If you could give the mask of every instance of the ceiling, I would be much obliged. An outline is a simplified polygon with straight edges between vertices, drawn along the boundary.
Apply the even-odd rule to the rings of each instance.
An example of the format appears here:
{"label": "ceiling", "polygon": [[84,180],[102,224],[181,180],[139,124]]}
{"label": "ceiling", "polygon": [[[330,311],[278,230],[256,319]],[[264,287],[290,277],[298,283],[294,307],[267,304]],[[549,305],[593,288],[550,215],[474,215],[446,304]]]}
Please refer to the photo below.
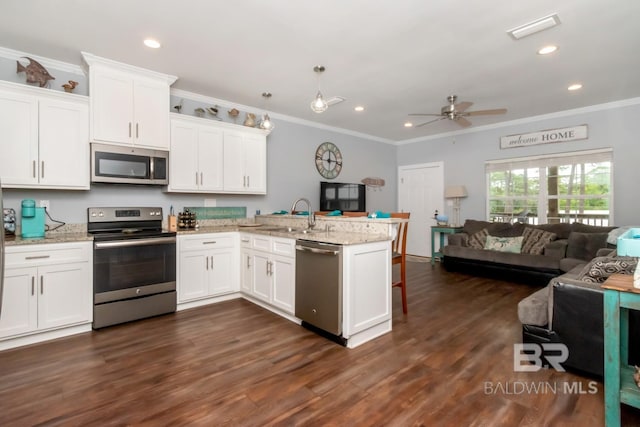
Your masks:
{"label": "ceiling", "polygon": [[[405,128],[403,124],[410,120],[417,124],[429,119],[409,118],[408,113],[439,113],[449,94],[458,94],[458,101],[473,101],[472,110],[508,108],[506,115],[470,117],[474,127],[556,112],[640,96],[640,1],[556,0],[519,1],[516,6],[512,0],[442,1],[409,0],[380,2],[365,0],[261,0],[228,1],[192,0],[178,2],[166,0],[66,0],[44,1],[3,0],[0,18],[0,46],[74,64],[81,64],[81,51],[180,77],[173,87],[273,112],[272,116],[286,115],[368,135],[387,141],[405,141],[462,129],[448,119],[421,127]],[[557,12],[561,25],[515,41],[505,31]],[[327,68],[318,81],[325,97],[340,96],[347,100],[318,115],[308,107],[319,86],[313,66],[322,64]],[[141,44],[145,37],[152,37],[163,43],[161,48],[153,51]],[[559,45],[559,50],[551,55],[537,55],[537,50],[547,44]],[[577,81],[585,85],[580,91],[567,92],[568,85]],[[267,90],[274,95],[266,104],[261,94]],[[363,112],[354,112],[356,104],[366,107]]]}

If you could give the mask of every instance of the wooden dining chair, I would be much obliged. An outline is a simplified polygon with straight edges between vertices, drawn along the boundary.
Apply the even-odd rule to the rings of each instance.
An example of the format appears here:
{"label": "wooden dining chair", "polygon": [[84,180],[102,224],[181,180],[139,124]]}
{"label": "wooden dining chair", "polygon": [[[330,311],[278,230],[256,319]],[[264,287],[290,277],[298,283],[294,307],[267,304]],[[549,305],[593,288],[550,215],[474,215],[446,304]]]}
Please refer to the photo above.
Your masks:
{"label": "wooden dining chair", "polygon": [[[392,244],[392,266],[400,263],[400,280],[392,282],[392,287],[399,287],[401,290],[403,313],[407,315],[406,278],[406,241],[409,222],[399,223],[396,237]],[[410,213],[402,212],[395,212],[390,214],[391,218],[397,218],[410,219]]]}

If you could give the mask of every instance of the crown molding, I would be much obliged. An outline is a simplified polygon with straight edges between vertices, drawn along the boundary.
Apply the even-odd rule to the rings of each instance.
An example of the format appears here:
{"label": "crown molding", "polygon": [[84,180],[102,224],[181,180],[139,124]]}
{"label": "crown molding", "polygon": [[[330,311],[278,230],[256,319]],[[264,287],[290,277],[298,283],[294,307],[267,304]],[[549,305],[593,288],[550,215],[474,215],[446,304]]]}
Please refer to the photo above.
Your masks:
{"label": "crown molding", "polygon": [[394,145],[403,145],[432,140],[454,136],[479,132],[535,122],[576,115],[636,105],[640,104],[640,97],[632,98],[584,107],[575,109],[567,110],[541,115],[535,116],[487,125],[466,129],[433,135],[398,141]]}
{"label": "crown molding", "polygon": [[81,66],[60,61],[36,55],[15,50],[3,47],[0,47],[0,56],[8,59],[17,60],[25,57],[29,57],[35,60],[45,67],[84,76],[85,74]]}
{"label": "crown molding", "polygon": [[208,104],[218,105],[227,108],[236,108],[245,112],[254,112],[257,116],[264,112],[268,113],[272,119],[279,120],[301,125],[320,129],[366,139],[378,142],[390,144],[396,144],[393,140],[383,138],[342,128],[334,127],[295,117],[264,110],[257,107],[244,105],[217,98],[211,97],[180,89],[171,88],[170,94],[174,96]]}
{"label": "crown molding", "polygon": [[170,86],[179,78],[176,76],[170,75],[123,63],[82,51],[81,54],[85,62],[89,67],[97,65],[101,65],[139,74],[152,78],[164,81]]}

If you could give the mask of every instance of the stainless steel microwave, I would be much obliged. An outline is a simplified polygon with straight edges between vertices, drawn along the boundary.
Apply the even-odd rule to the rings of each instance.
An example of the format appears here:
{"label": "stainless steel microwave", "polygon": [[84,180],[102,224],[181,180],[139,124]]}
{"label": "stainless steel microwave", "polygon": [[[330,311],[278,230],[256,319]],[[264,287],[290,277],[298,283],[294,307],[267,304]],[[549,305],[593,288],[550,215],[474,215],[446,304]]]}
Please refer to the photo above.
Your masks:
{"label": "stainless steel microwave", "polygon": [[92,143],[91,148],[91,181],[98,183],[114,183],[160,185],[168,185],[168,159],[169,153],[165,151]]}

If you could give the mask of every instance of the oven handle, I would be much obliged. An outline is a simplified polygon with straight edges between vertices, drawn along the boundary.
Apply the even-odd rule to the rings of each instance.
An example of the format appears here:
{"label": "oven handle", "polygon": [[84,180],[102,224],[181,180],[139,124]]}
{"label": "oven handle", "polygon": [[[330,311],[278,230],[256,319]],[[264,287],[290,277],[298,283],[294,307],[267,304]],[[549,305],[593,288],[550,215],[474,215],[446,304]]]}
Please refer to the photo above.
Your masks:
{"label": "oven handle", "polygon": [[123,240],[104,242],[94,242],[94,248],[98,250],[101,249],[128,247],[143,246],[176,243],[176,237],[162,237],[160,238],[137,239],[127,240]]}

